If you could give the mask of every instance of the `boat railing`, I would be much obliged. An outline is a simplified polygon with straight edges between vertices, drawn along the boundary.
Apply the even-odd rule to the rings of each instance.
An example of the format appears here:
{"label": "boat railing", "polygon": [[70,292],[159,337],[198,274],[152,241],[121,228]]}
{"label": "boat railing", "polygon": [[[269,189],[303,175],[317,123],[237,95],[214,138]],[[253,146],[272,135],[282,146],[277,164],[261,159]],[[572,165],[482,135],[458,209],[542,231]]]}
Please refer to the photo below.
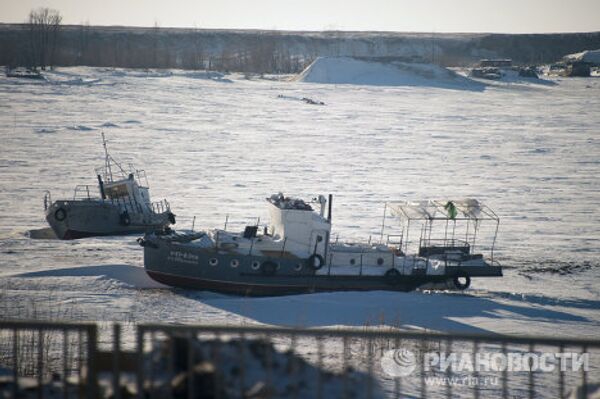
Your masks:
{"label": "boat railing", "polygon": [[422,256],[439,255],[444,254],[450,251],[458,251],[467,254],[471,253],[471,247],[470,243],[464,240],[456,239],[446,239],[448,238],[440,239],[420,238],[419,243],[419,255]]}
{"label": "boat railing", "polygon": [[144,213],[142,206],[138,202],[133,200],[128,196],[124,197],[119,197],[108,199],[101,200],[104,202],[109,202],[112,204],[117,206],[125,212],[132,213],[132,214],[139,213]]}
{"label": "boat railing", "polygon": [[404,236],[403,234],[387,234],[386,245],[386,246],[391,247],[392,247],[399,250],[402,248]]}
{"label": "boat railing", "polygon": [[[136,169],[133,164],[129,164],[128,168],[124,168],[111,158],[110,163],[95,169],[95,174],[101,176],[105,183],[109,183],[114,181],[128,178],[132,175],[139,185],[148,188],[149,186],[146,171],[142,169]],[[111,166],[115,166],[114,170]]]}
{"label": "boat railing", "polygon": [[133,165],[134,164],[129,164],[130,169],[130,173],[134,174],[135,177],[137,182],[142,186],[149,188],[149,185],[146,173],[146,171],[144,170],[135,169]]}
{"label": "boat railing", "polygon": [[[473,254],[469,252],[470,247],[467,241],[455,239],[442,239],[438,240],[432,239],[425,241],[429,246],[422,245],[417,253],[406,254],[402,249],[401,243],[403,242],[395,237],[403,237],[399,234],[389,236],[386,241],[386,245],[389,249],[391,254],[391,268],[396,269],[403,275],[408,275],[416,273],[426,273],[429,266],[432,262],[441,263],[446,267],[451,268],[464,266],[466,261],[482,257],[482,254]],[[355,245],[355,256],[356,262],[352,265],[356,267],[356,275],[363,276],[364,266],[368,265],[365,261],[365,255],[369,254],[372,247],[370,241],[360,245]],[[327,257],[328,275],[332,274],[333,261],[333,257],[336,250],[331,250]],[[343,240],[338,235],[331,244],[336,245],[352,244],[357,242],[350,240]],[[493,266],[501,266],[498,262],[491,260],[489,264]]]}
{"label": "boat railing", "polygon": [[[93,198],[90,195],[90,186],[88,185],[77,185],[74,190],[73,199],[74,200],[89,200]],[[92,191],[94,188],[96,187],[92,187]]]}
{"label": "boat railing", "polygon": [[[370,265],[365,263],[365,255],[370,254],[373,249],[382,245],[381,243],[374,242],[372,236],[369,236],[368,241],[364,242],[348,237],[344,238],[340,238],[339,234],[331,241],[330,245],[338,246],[339,245],[346,245],[356,249],[351,252],[355,254],[355,260],[359,261],[351,265],[357,268],[357,276],[363,276],[364,267]],[[333,258],[335,250],[331,249],[328,253],[326,263],[328,269],[327,274],[331,275],[333,265]],[[389,254],[392,254],[392,268],[396,268],[396,260],[397,252],[390,250]],[[390,237],[396,236],[391,234],[388,238],[388,247],[396,249],[401,247],[396,247]]]}
{"label": "boat railing", "polygon": [[428,246],[451,247],[466,247],[470,246],[469,242],[465,240],[457,239],[444,238],[436,239],[425,238],[421,238],[420,241],[421,246]]}
{"label": "boat railing", "polygon": [[170,211],[170,206],[169,202],[165,199],[164,199],[160,201],[153,202],[149,205],[149,209],[153,212],[158,214]]}
{"label": "boat railing", "polygon": [[130,196],[126,196],[102,199],[101,197],[96,198],[91,195],[90,188],[94,189],[95,187],[87,185],[77,185],[74,190],[73,201],[100,201],[103,203],[109,203],[118,207],[123,211],[133,214],[138,214],[146,213],[152,209],[165,209],[159,213],[164,212],[164,210],[169,210],[169,203],[165,200],[154,203],[152,208],[145,204],[140,203]]}
{"label": "boat railing", "polygon": [[130,213],[137,213],[141,214],[148,213],[154,213],[158,214],[170,211],[170,206],[169,202],[165,199],[160,201],[156,201],[151,203],[141,203],[132,198],[128,196],[123,197],[119,197],[111,199],[104,200],[116,205]]}
{"label": "boat railing", "polygon": [[[109,183],[120,180],[125,179],[129,176],[128,172],[120,167],[120,165],[113,161],[109,164],[105,165],[101,167],[95,168],[95,174],[101,176],[104,183]],[[112,166],[115,166],[116,169],[114,171]]]}

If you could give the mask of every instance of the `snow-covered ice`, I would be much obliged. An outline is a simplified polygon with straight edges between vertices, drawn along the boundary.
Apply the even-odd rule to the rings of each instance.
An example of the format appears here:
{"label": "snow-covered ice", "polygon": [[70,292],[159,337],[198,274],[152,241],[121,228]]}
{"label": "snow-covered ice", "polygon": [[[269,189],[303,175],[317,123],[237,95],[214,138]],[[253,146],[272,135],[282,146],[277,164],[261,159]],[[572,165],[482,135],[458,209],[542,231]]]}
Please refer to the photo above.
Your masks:
{"label": "snow-covered ice", "polygon": [[[0,317],[65,318],[105,322],[250,323],[310,326],[358,326],[377,324],[433,330],[595,337],[600,326],[599,264],[600,244],[600,132],[600,82],[596,79],[556,79],[556,85],[499,84],[480,90],[449,90],[442,84],[413,84],[409,86],[336,85],[290,81],[245,80],[242,76],[169,71],[131,71],[81,67],[48,72],[46,82],[26,82],[0,77]],[[463,293],[429,292],[398,293],[384,292],[316,294],[274,298],[241,298],[162,287],[147,278],[142,268],[142,250],[135,242],[136,236],[63,241],[30,239],[26,231],[44,227],[42,195],[49,188],[54,199],[71,196],[75,184],[95,184],[94,168],[102,164],[101,130],[107,135],[112,153],[119,159],[145,167],[155,199],[168,198],[178,218],[178,227],[190,228],[192,216],[197,216],[196,228],[220,227],[229,214],[229,227],[242,229],[243,223],[257,216],[266,221],[264,198],[278,190],[298,196],[334,193],[334,230],[341,238],[366,240],[378,236],[384,201],[432,198],[477,197],[496,209],[502,220],[496,258],[507,266],[504,279],[474,279],[471,289]],[[327,105],[315,108],[296,101],[282,101],[278,96],[318,99]],[[87,84],[51,84],[53,80]]]}

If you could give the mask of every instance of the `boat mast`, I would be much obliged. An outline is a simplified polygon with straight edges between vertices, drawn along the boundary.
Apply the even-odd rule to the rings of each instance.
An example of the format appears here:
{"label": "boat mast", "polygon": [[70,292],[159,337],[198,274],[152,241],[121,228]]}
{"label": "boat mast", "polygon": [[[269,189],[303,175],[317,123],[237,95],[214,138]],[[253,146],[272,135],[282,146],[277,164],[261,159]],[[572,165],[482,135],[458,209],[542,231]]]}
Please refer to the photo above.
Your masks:
{"label": "boat mast", "polygon": [[108,153],[106,140],[105,137],[104,132],[100,133],[102,134],[103,145],[105,153],[105,171],[107,180],[112,181],[112,174],[110,162],[110,157]]}

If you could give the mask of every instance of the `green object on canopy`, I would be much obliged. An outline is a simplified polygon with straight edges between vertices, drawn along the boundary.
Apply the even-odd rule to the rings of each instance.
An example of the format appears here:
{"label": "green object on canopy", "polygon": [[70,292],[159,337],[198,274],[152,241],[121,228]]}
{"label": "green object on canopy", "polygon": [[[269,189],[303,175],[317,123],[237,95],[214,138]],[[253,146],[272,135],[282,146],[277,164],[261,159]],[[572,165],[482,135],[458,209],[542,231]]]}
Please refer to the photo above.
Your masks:
{"label": "green object on canopy", "polygon": [[448,201],[444,207],[444,209],[446,209],[448,213],[449,218],[454,220],[455,219],[457,215],[457,211],[456,207],[452,201]]}

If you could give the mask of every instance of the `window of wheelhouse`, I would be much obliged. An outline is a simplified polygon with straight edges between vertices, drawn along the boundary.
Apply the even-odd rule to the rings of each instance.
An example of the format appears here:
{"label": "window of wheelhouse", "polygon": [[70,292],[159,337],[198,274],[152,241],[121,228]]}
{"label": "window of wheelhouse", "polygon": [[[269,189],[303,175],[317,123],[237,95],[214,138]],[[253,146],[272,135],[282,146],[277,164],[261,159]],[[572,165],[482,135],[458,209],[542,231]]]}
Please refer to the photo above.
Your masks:
{"label": "window of wheelhouse", "polygon": [[118,199],[126,197],[130,196],[129,195],[129,194],[127,186],[124,182],[123,184],[118,184],[110,186],[105,188],[105,191],[107,198],[112,199]]}

